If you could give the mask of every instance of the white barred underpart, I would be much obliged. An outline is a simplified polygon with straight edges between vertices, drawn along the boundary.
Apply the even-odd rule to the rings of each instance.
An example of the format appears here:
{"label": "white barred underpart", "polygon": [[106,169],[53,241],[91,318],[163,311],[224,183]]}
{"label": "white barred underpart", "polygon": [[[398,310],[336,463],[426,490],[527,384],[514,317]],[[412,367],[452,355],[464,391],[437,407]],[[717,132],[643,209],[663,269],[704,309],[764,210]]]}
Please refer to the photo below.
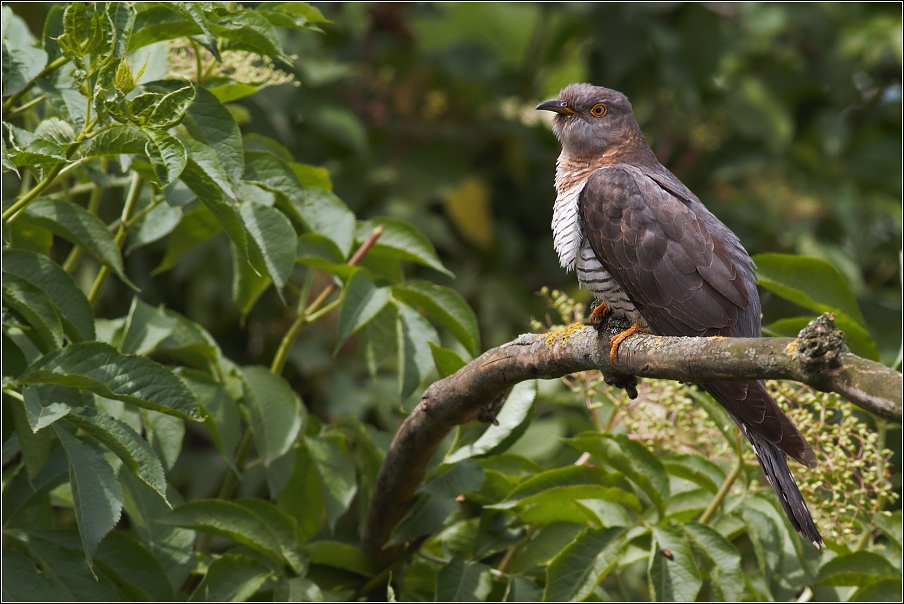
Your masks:
{"label": "white barred underpart", "polygon": [[[559,257],[560,265],[568,271],[576,269],[579,285],[584,286],[594,294],[595,298],[602,301],[615,313],[626,316],[633,321],[643,321],[629,298],[600,263],[583,233],[578,217],[580,195],[586,183],[587,178],[579,178],[575,185],[572,173],[567,175],[572,178],[566,179],[562,173],[564,167],[560,162],[557,166],[556,186],[557,196],[554,206],[552,225],[555,249]],[[567,180],[571,181],[566,185]]]}

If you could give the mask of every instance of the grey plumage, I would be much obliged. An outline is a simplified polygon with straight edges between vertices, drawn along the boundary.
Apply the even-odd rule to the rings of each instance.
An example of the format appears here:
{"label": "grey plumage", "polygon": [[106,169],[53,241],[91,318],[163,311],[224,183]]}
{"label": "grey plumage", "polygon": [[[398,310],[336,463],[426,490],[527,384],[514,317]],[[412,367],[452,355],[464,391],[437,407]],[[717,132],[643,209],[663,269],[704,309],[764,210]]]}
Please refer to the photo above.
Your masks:
{"label": "grey plumage", "polygon": [[[564,88],[558,98],[537,107],[556,112],[553,129],[564,148],[557,164],[556,187],[558,194],[553,219],[554,241],[563,267],[577,269],[578,279],[617,314],[622,314],[658,335],[759,337],[760,333],[760,307],[752,261],[735,234],[708,211],[698,198],[656,159],[640,130],[627,97],[616,91],[583,83]],[[733,417],[752,444],[766,476],[775,489],[795,530],[818,547],[825,546],[788,468],[785,454],[808,466],[815,466],[815,455],[798,430],[777,405],[760,380],[702,385]]]}

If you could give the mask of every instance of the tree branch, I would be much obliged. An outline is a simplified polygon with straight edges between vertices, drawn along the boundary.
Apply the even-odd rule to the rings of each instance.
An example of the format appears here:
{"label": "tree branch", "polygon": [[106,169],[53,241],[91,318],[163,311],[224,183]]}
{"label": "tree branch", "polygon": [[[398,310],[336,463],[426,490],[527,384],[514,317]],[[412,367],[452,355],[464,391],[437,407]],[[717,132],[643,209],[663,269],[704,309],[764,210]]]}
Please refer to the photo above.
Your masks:
{"label": "tree branch", "polygon": [[575,325],[547,334],[526,334],[505,345],[489,350],[453,375],[432,384],[424,394],[421,402],[401,425],[382,464],[372,496],[361,541],[361,548],[383,565],[392,562],[400,547],[382,549],[395,526],[407,513],[423,480],[430,458],[453,427],[475,419],[477,412],[514,384],[534,378],[553,379],[576,372],[597,369],[608,375],[624,375],[695,382],[761,379],[781,379],[801,382],[823,392],[836,392],[854,404],[892,422],[902,422],[902,375],[886,366],[853,355],[843,346],[843,334],[835,328],[829,313],[812,322],[797,338],[692,338],[633,335],[619,346],[615,366],[609,362],[609,339],[590,326]]}

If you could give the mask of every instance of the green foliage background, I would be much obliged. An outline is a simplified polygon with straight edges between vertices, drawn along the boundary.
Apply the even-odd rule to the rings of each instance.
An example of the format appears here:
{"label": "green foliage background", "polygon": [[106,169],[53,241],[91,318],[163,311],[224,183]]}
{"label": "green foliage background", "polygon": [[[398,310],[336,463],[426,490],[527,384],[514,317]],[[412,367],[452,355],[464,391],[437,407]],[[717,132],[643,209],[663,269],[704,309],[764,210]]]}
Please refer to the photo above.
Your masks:
{"label": "green foliage background", "polygon": [[[355,546],[376,474],[390,438],[425,386],[483,351],[528,331],[579,318],[588,295],[557,264],[549,228],[557,143],[535,105],[571,82],[587,81],[625,91],[654,151],[758,256],[766,333],[793,336],[816,313],[833,310],[855,353],[901,366],[901,16],[894,4],[328,4],[317,10],[302,4],[161,3],[49,6],[21,2],[3,7],[3,470],[3,594],[5,599],[347,599],[365,596],[407,599],[760,599],[897,600],[901,585],[900,431],[831,397],[776,385],[830,470],[818,475],[793,468],[822,523],[830,550],[818,554],[792,533],[748,453],[737,455],[723,414],[692,388],[649,384],[637,409],[590,375],[516,387],[497,428],[465,425],[442,448],[413,513],[396,528],[395,543],[415,543],[390,578]],[[372,233],[380,236],[359,262],[348,262]],[[660,436],[671,425],[687,431],[675,445]],[[734,488],[723,502],[715,493],[728,480]],[[662,409],[682,410],[681,419],[662,420]],[[595,461],[574,466],[584,452]]]}

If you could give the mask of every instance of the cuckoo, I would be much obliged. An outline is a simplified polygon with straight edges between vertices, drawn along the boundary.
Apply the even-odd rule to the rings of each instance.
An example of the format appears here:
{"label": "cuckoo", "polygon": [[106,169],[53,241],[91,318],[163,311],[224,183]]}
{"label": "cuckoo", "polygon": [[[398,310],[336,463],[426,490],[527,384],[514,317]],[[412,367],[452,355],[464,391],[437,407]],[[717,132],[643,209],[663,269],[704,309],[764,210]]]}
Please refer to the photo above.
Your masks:
{"label": "cuckoo", "polygon": [[[631,327],[612,338],[610,356],[614,363],[619,343],[636,330],[665,336],[709,336],[760,337],[760,308],[753,263],[736,235],[714,216],[684,184],[658,161],[637,124],[628,98],[618,91],[586,84],[573,84],[560,91],[559,98],[541,103],[536,109],[554,112],[553,130],[562,147],[556,169],[553,219],[554,247],[565,270],[575,270],[580,284],[590,290],[598,301],[592,317],[598,323],[612,316],[627,319]],[[786,455],[809,467],[815,466],[815,455],[802,435],[769,395],[762,381],[730,381],[700,385],[726,409],[752,445],[763,471],[796,531],[819,548],[825,546],[787,464]]]}

